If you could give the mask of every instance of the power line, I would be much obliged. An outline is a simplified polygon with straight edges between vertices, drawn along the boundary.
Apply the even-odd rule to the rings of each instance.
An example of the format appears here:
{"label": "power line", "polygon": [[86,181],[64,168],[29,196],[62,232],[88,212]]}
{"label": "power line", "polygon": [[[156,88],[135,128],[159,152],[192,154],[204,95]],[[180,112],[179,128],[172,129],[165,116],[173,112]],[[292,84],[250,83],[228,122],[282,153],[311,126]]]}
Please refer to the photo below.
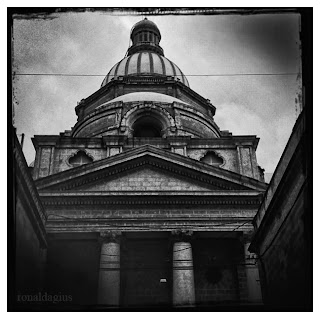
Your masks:
{"label": "power line", "polygon": [[[219,74],[184,74],[185,76],[192,77],[217,77],[238,76],[281,76],[296,75],[301,74],[298,72],[295,72],[291,73],[241,73]],[[49,73],[51,74],[45,73],[16,73],[12,75],[15,76],[55,76],[76,77],[104,77],[107,75],[105,74],[79,74],[57,73]]]}

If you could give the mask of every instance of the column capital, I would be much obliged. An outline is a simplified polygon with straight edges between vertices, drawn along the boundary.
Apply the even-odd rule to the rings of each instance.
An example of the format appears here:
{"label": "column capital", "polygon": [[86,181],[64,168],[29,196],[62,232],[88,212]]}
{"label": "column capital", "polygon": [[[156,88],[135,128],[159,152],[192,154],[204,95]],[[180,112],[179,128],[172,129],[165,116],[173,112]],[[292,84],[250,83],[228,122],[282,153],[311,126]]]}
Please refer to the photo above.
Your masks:
{"label": "column capital", "polygon": [[104,231],[99,233],[99,239],[98,239],[100,243],[104,243],[111,242],[120,243],[121,237],[121,231]]}
{"label": "column capital", "polygon": [[191,230],[176,229],[176,230],[171,231],[171,237],[173,241],[190,242],[192,239],[193,235],[193,231]]}

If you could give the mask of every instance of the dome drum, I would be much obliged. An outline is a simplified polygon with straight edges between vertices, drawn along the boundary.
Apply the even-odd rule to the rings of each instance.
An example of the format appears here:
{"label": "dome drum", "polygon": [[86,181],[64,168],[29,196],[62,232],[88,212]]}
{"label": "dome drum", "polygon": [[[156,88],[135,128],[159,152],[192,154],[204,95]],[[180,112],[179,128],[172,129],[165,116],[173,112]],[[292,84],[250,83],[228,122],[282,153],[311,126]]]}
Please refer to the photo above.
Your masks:
{"label": "dome drum", "polygon": [[[176,98],[163,94],[151,92],[136,92],[123,95],[116,98],[97,107],[95,112],[85,118],[74,127],[72,135],[75,137],[97,137],[107,135],[125,135],[128,137],[147,137],[145,131],[151,132],[153,125],[158,133],[152,133],[150,137],[183,136],[188,136],[198,138],[202,138],[219,137],[219,133],[211,121],[204,116],[193,110],[191,106]],[[141,132],[137,134],[137,129]]]}
{"label": "dome drum", "polygon": [[163,49],[158,45],[158,44],[146,41],[141,41],[137,43],[132,45],[129,49],[128,51],[128,55],[131,55],[137,52],[144,51],[149,51],[154,52],[162,56],[164,55]]}

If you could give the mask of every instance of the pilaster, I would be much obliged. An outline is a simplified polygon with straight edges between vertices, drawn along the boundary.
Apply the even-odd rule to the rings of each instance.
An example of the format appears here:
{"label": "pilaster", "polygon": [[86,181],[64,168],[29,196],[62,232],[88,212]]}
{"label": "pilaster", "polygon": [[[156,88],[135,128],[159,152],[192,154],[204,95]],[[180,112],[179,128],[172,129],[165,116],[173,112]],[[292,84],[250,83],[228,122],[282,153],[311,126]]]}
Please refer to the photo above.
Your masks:
{"label": "pilaster", "polygon": [[252,236],[249,234],[244,234],[242,242],[243,242],[244,254],[244,267],[246,283],[247,291],[247,298],[248,302],[253,303],[262,303],[262,299],[259,273],[257,261],[258,259],[256,254],[250,253],[248,249],[250,245]]}

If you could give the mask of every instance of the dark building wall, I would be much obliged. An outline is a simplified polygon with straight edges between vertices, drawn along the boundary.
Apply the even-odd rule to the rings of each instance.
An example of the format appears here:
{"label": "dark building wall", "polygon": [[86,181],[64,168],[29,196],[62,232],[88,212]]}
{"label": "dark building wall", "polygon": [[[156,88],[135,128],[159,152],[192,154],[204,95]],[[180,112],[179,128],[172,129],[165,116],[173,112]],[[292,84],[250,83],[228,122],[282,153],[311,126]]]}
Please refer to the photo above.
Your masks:
{"label": "dark building wall", "polygon": [[277,236],[274,242],[270,248],[266,247],[264,255],[260,259],[260,266],[263,270],[263,276],[264,298],[267,305],[281,307],[286,307],[288,306],[301,308],[307,304],[310,297],[308,293],[308,281],[309,277],[308,270],[308,257],[306,254],[308,250],[305,239],[304,213],[304,194],[302,192],[292,208],[291,212]]}
{"label": "dark building wall", "polygon": [[16,286],[18,294],[25,294],[36,293],[42,290],[44,285],[46,256],[46,247],[42,245],[26,212],[26,208],[24,203],[22,203],[18,193],[16,207],[16,261]]}
{"label": "dark building wall", "polygon": [[254,220],[255,234],[249,250],[258,254],[264,302],[267,306],[284,308],[301,309],[306,309],[311,302],[310,293],[311,282],[309,273],[311,264],[310,245],[308,241],[308,226],[306,222],[311,212],[306,209],[307,183],[305,156],[305,116],[302,112],[294,128],[291,136],[271,181],[265,197]]}
{"label": "dark building wall", "polygon": [[51,295],[57,295],[61,294],[70,298],[68,304],[75,305],[92,305],[97,303],[97,292],[100,251],[100,246],[97,238],[86,238],[86,235],[71,235],[67,238],[50,238],[48,242],[48,257],[47,288]]}
{"label": "dark building wall", "polygon": [[[158,233],[150,233],[146,236],[141,235],[135,239],[132,234],[121,243],[122,248],[121,255],[121,288],[122,292],[121,297],[121,302],[123,306],[164,305],[171,305],[172,281],[172,274],[171,255],[169,235],[165,233],[160,232]],[[167,282],[161,282],[161,279],[165,279]]]}
{"label": "dark building wall", "polygon": [[13,136],[14,172],[14,210],[10,213],[14,214],[15,256],[15,301],[17,301],[17,295],[26,295],[41,292],[44,288],[44,281],[47,243],[46,238],[45,223],[46,219],[44,210],[26,162],[22,152],[20,144],[16,136]]}
{"label": "dark building wall", "polygon": [[194,265],[195,277],[195,286],[196,300],[197,304],[210,304],[240,301],[240,292],[238,283],[240,272],[238,274],[238,268],[240,264],[244,259],[243,252],[243,248],[239,241],[234,239],[210,239],[206,238],[196,240],[193,244]]}

